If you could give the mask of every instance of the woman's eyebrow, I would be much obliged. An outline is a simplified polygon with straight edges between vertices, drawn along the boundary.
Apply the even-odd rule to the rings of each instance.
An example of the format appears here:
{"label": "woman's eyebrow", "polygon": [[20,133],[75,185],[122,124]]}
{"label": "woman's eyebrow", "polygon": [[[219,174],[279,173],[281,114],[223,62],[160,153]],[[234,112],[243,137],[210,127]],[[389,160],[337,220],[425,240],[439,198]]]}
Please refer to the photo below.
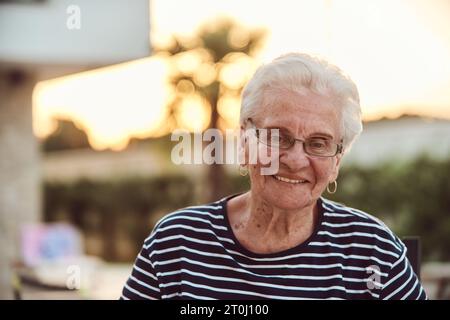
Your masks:
{"label": "woman's eyebrow", "polygon": [[280,130],[280,132],[291,134],[293,133],[288,129],[284,127],[275,125],[270,125],[263,128],[266,129],[276,129]]}
{"label": "woman's eyebrow", "polygon": [[328,134],[330,133],[319,132],[315,132],[310,134],[309,133],[308,137],[325,137],[331,139],[335,138],[332,136],[334,135]]}
{"label": "woman's eyebrow", "polygon": [[[331,140],[335,138],[334,137],[332,134],[324,132],[315,132],[308,134],[308,137],[323,137],[331,139]],[[270,125],[264,128],[265,129],[278,129],[283,133],[291,135],[289,136],[294,136],[292,132],[287,128],[280,126],[274,125]]]}

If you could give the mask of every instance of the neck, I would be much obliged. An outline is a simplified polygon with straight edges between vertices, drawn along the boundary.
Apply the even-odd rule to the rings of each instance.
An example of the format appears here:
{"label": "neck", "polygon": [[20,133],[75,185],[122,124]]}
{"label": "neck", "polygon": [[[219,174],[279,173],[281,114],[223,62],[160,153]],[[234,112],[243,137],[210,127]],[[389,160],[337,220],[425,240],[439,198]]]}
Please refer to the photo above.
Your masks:
{"label": "neck", "polygon": [[304,242],[313,232],[318,219],[318,211],[315,203],[303,208],[293,209],[286,209],[275,207],[257,195],[252,194],[251,191],[242,195],[236,200],[240,202],[238,213],[234,218],[233,229],[237,235],[240,235],[240,240],[243,245],[256,252],[266,253],[288,249]]}

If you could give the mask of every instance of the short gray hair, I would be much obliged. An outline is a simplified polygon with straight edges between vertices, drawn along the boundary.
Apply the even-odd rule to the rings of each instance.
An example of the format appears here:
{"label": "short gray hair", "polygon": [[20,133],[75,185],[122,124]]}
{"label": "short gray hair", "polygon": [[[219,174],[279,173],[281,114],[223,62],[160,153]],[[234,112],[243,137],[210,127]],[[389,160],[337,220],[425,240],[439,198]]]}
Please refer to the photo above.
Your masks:
{"label": "short gray hair", "polygon": [[244,88],[242,95],[242,100],[240,114],[240,121],[241,126],[247,118],[251,118],[256,116],[258,107],[263,105],[264,94],[266,90],[270,90],[279,91],[281,95],[283,90],[287,90],[297,93],[302,93],[306,89],[318,94],[323,95],[329,94],[336,99],[337,104],[341,109],[343,133],[343,140],[344,150],[348,151],[353,143],[362,131],[361,110],[358,89],[352,80],[337,67],[324,60],[302,53],[290,53],[281,56],[269,63],[259,67],[251,79]]}

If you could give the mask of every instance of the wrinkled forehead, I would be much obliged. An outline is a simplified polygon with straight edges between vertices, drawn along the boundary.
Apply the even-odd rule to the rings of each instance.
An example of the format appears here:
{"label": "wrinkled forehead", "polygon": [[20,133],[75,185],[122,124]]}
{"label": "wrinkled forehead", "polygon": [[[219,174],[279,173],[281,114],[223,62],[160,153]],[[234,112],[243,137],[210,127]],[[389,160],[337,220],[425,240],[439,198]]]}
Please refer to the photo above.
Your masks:
{"label": "wrinkled forehead", "polygon": [[263,103],[256,115],[259,127],[270,128],[278,128],[285,132],[293,135],[306,137],[314,134],[320,134],[325,135],[337,140],[342,138],[343,133],[341,109],[337,106],[337,102],[333,100],[332,95],[322,95],[306,90],[301,92],[283,91],[278,91],[271,95],[271,91],[264,92],[264,96]]}

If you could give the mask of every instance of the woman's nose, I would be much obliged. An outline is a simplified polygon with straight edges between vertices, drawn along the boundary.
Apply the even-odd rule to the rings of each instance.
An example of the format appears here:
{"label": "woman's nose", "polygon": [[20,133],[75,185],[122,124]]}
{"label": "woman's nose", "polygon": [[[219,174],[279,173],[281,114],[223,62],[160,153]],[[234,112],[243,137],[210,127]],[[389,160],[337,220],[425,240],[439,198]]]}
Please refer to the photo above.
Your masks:
{"label": "woman's nose", "polygon": [[280,150],[280,161],[285,165],[292,171],[297,171],[301,169],[310,165],[310,160],[304,149],[302,142],[297,141],[292,147],[286,150]]}

